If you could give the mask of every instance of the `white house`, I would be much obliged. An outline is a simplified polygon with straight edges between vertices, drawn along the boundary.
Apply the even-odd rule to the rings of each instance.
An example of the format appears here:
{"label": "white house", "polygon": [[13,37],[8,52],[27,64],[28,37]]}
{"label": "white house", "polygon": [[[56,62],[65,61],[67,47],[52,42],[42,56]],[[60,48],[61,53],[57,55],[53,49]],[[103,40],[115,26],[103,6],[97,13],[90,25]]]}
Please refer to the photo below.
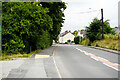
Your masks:
{"label": "white house", "polygon": [[84,36],[79,29],[78,32],[77,36],[81,36],[83,39]]}
{"label": "white house", "polygon": [[58,42],[60,43],[64,43],[68,41],[67,40],[75,41],[74,40],[75,35],[70,32],[63,32],[65,33],[61,33],[58,38],[59,38]]}

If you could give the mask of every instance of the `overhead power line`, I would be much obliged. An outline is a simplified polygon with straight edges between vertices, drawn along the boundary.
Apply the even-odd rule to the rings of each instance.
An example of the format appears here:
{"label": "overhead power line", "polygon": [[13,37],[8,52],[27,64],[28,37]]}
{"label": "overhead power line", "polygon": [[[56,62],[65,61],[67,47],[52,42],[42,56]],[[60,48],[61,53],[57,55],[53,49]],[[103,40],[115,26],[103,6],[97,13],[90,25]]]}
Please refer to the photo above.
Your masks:
{"label": "overhead power line", "polygon": [[91,11],[81,12],[78,14],[81,14],[90,13],[95,12],[99,10],[95,10]]}
{"label": "overhead power line", "polygon": [[101,11],[99,9],[99,11],[96,17],[98,17],[99,16]]}

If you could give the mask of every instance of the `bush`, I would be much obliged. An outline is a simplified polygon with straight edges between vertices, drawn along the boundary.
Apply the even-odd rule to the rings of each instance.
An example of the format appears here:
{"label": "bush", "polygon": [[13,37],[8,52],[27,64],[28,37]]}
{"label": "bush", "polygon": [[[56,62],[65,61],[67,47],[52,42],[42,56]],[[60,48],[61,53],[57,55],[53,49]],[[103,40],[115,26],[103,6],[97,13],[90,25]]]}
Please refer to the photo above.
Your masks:
{"label": "bush", "polygon": [[106,39],[102,40],[99,40],[95,41],[92,43],[91,44],[92,46],[106,48],[116,50],[120,50],[118,44],[118,40],[110,39]]}
{"label": "bush", "polygon": [[120,38],[119,37],[118,35],[108,34],[104,34],[105,39],[112,39],[116,40]]}
{"label": "bush", "polygon": [[85,37],[81,40],[80,44],[82,45],[86,45],[90,46],[90,40],[86,37]]}
{"label": "bush", "polygon": [[74,41],[71,42],[74,43]]}
{"label": "bush", "polygon": [[75,44],[79,44],[81,37],[80,36],[76,36],[74,39]]}
{"label": "bush", "polygon": [[[102,21],[96,18],[95,17],[88,27],[86,27],[86,31],[87,31],[86,35],[92,43],[93,42],[96,40],[101,40],[102,38],[102,26],[101,28],[102,24]],[[111,26],[110,28],[109,20],[105,20],[104,23],[104,33],[106,34],[110,34],[108,33],[114,34],[114,30],[113,32]]]}
{"label": "bush", "polygon": [[[51,2],[46,3],[36,2],[3,2],[2,5],[2,52],[6,53],[4,54],[13,53],[18,53],[29,52],[30,46],[32,51],[39,49],[43,49],[48,47],[52,45],[52,41],[57,39],[58,34],[59,35],[62,25],[62,24],[64,21],[63,16],[64,18],[64,14],[62,10],[63,9],[64,11],[66,7],[64,2],[59,2],[55,3]],[[37,4],[41,4],[43,6],[36,6]],[[54,7],[55,6],[57,7]]]}
{"label": "bush", "polygon": [[70,41],[72,40],[67,40],[68,43],[72,42]]}
{"label": "bush", "polygon": [[68,42],[65,42],[65,44],[68,44]]}

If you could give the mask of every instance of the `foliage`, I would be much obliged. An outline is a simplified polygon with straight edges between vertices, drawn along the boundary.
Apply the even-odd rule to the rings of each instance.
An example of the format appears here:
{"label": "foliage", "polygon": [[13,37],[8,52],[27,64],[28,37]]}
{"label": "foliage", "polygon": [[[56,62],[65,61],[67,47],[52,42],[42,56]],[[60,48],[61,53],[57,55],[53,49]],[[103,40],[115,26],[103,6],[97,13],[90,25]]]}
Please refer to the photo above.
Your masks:
{"label": "foliage", "polygon": [[57,38],[60,33],[61,29],[61,27],[62,27],[64,22],[64,18],[62,17],[64,17],[64,13],[63,12],[66,8],[66,6],[64,2],[41,2],[42,6],[46,8],[49,8],[49,13],[48,13],[51,17],[53,21],[53,31],[50,31],[50,34],[55,41],[57,42]]}
{"label": "foliage", "polygon": [[74,43],[74,41],[70,42],[73,43]]}
{"label": "foliage", "polygon": [[68,42],[65,42],[65,44],[68,44]]}
{"label": "foliage", "polygon": [[[50,2],[46,3],[36,2],[3,2],[2,9],[2,42],[3,48],[2,48],[4,53],[11,53],[28,52],[31,45],[32,50],[43,49],[48,47],[52,45],[52,41],[56,39],[61,29],[62,25],[63,21],[64,22],[63,18],[64,14],[62,10],[60,9],[65,9],[65,3],[61,2],[57,3]],[[44,6],[40,6],[41,3]],[[48,4],[50,5],[48,7],[47,3]],[[37,5],[38,3],[38,7]],[[45,3],[46,5],[44,5]]]}
{"label": "foliage", "polygon": [[95,40],[94,42],[90,42],[90,40],[86,37],[82,38],[81,42],[79,43],[82,45],[92,46],[106,48],[116,50],[120,50],[119,45],[119,43],[118,43],[120,39],[119,40],[118,36],[111,34],[105,34],[105,39],[101,40]]}
{"label": "foliage", "polygon": [[83,37],[85,38],[82,38],[80,43],[81,45],[85,45],[89,46],[90,45],[90,41],[87,37]]}
{"label": "foliage", "polygon": [[36,50],[34,51],[30,52],[32,53],[26,54],[27,53],[19,54],[21,53],[15,54],[9,54],[11,55],[2,54],[2,57],[0,57],[0,61],[7,60],[14,60],[23,58],[27,58],[31,57],[34,53],[37,53],[42,50]]}
{"label": "foliage", "polygon": [[75,30],[73,33],[75,35],[79,34],[77,33],[79,32]]}
{"label": "foliage", "polygon": [[74,39],[75,44],[79,44],[80,40],[82,37],[78,36],[77,35]]}
{"label": "foliage", "polygon": [[114,39],[103,39],[105,40],[101,40],[93,41],[95,42],[91,43],[91,46],[100,47],[114,50],[119,50],[120,51],[119,45],[118,44],[118,40]]}
{"label": "foliage", "polygon": [[72,42],[70,41],[72,40],[67,40],[68,43]]}
{"label": "foliage", "polygon": [[[86,35],[89,39],[91,42],[92,42],[96,40],[101,40],[102,38],[102,24],[101,20],[99,20],[97,18],[93,19],[94,20],[90,23],[89,27],[86,27],[87,34]],[[110,26],[110,25],[108,21],[110,20],[106,20],[105,22],[104,20],[104,34],[106,34],[110,33],[114,34],[114,30],[113,32],[111,27]]]}
{"label": "foliage", "polygon": [[86,37],[83,38],[80,43],[82,45],[92,46],[105,48],[115,50],[119,50],[120,52],[119,44],[120,43],[118,43],[120,39],[118,39],[118,36],[110,34],[105,34],[105,39],[101,40],[95,40],[94,42],[90,42],[90,40]]}
{"label": "foliage", "polygon": [[105,39],[109,39],[118,40],[119,38],[119,36],[117,35],[110,34],[106,34],[104,35]]}

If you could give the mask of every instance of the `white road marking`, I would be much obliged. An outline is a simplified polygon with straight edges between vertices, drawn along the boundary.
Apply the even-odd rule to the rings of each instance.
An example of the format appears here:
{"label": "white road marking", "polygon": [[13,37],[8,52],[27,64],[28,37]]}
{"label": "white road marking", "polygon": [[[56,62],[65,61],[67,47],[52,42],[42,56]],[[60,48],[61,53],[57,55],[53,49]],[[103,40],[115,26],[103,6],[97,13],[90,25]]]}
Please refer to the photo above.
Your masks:
{"label": "white road marking", "polygon": [[78,50],[81,50],[77,48],[75,48]]}
{"label": "white road marking", "polygon": [[99,60],[93,57],[90,57],[93,59],[97,61],[99,61]]}
{"label": "white road marking", "polygon": [[119,70],[105,63],[102,63],[105,65],[109,67],[118,71],[119,71]]}
{"label": "white road marking", "polygon": [[62,80],[62,77],[56,64],[55,58],[53,56],[53,61],[57,72],[60,79],[61,80]]}
{"label": "white road marking", "polygon": [[86,51],[85,53],[87,55],[88,55]]}
{"label": "white road marking", "polygon": [[47,58],[51,56],[47,55],[42,55],[36,54],[35,57],[35,59],[42,58]]}
{"label": "white road marking", "polygon": [[119,65],[120,64],[114,63],[115,65]]}
{"label": "white road marking", "polygon": [[57,72],[60,79],[61,80],[62,80],[62,77],[58,68],[54,57],[55,55],[55,51],[56,47],[53,52],[52,59],[53,57],[54,66],[55,64],[56,72]]}
{"label": "white road marking", "polygon": [[[93,59],[97,61],[100,61],[94,57],[91,57],[93,56],[91,55],[96,56],[94,55],[90,53],[90,55],[87,54],[87,52],[77,48],[76,49],[82,52],[84,52],[84,54],[89,56]],[[109,67],[118,71],[120,71],[120,70],[114,67],[107,64],[103,62],[102,61],[103,64]],[[108,60],[101,57],[95,56],[100,59],[103,59],[104,61],[108,61]],[[113,64],[120,66],[119,64],[115,63]],[[109,62],[110,62],[111,61],[109,61]]]}
{"label": "white road marking", "polygon": [[97,57],[102,59],[104,59],[102,60],[109,61],[106,59],[101,57]]}

